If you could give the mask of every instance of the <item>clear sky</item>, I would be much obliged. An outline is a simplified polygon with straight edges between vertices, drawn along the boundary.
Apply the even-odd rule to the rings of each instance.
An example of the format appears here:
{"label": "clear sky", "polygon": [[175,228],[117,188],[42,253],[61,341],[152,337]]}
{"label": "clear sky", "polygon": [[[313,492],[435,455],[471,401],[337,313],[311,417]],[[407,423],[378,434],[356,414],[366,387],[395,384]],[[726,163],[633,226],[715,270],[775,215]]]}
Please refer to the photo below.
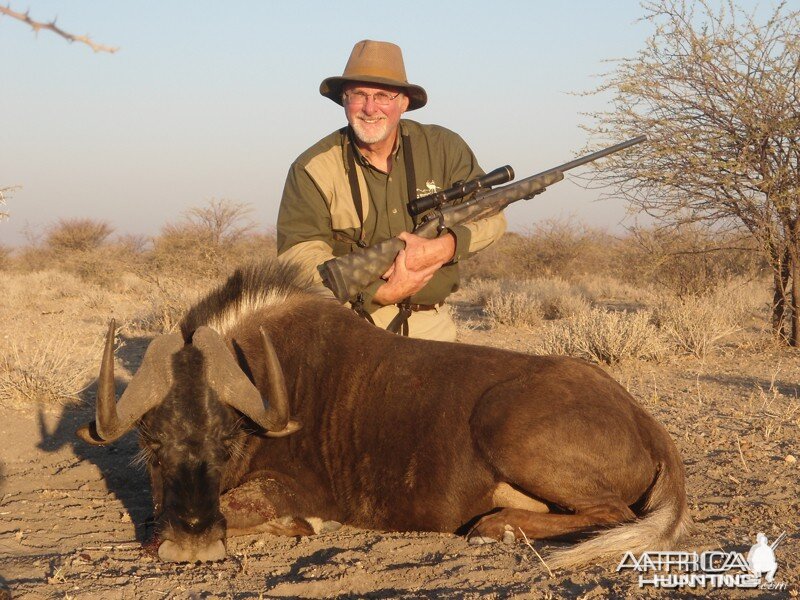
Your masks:
{"label": "clear sky", "polygon": [[[586,141],[581,113],[604,108],[604,98],[570,95],[596,86],[598,75],[610,67],[602,60],[635,55],[652,30],[636,0],[576,0],[557,2],[445,2],[410,0],[403,2],[356,2],[175,0],[169,1],[9,0],[12,10],[26,10],[38,21],[58,17],[58,25],[75,34],[89,33],[94,41],[122,48],[115,55],[97,53],[44,31],[35,36],[25,24],[0,16],[0,186],[21,185],[9,203],[10,220],[0,224],[0,244],[24,244],[23,230],[41,231],[59,218],[90,217],[110,222],[119,233],[156,234],[165,222],[177,220],[183,211],[217,197],[253,204],[257,221],[265,229],[274,228],[284,177],[292,160],[320,138],[344,124],[343,109],[317,93],[322,78],[341,74],[354,42],[365,38],[392,41],[402,46],[409,80],[426,88],[430,104],[405,116],[454,129],[468,141],[485,170],[511,163],[519,178],[572,159]],[[613,201],[595,202],[599,194],[566,180],[527,203],[520,203],[506,211],[513,229],[522,230],[545,218],[570,218],[615,230],[625,213],[625,204]]]}

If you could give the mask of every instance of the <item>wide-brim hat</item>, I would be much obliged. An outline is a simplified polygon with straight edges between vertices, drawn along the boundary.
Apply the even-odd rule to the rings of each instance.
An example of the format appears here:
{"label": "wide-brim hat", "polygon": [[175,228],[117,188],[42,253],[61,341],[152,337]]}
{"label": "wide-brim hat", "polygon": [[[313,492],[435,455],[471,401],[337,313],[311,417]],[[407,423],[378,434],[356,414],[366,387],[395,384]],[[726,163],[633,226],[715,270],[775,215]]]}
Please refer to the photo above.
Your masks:
{"label": "wide-brim hat", "polygon": [[409,98],[409,106],[407,110],[412,110],[423,107],[427,102],[427,94],[423,88],[408,82],[404,65],[401,49],[393,43],[368,40],[362,40],[355,45],[342,75],[328,78],[322,81],[319,89],[321,94],[342,106],[342,88],[345,82],[355,82],[385,85],[402,89]]}

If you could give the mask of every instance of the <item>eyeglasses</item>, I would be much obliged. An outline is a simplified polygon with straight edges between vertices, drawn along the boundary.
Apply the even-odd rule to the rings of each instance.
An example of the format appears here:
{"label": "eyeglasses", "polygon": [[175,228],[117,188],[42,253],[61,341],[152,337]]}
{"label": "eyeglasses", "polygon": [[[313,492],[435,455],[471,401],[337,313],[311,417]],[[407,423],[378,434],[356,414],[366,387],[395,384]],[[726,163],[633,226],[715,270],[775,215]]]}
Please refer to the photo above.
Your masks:
{"label": "eyeglasses", "polygon": [[361,91],[348,91],[343,94],[348,102],[349,103],[354,106],[360,106],[366,104],[368,98],[372,97],[376,105],[381,106],[387,106],[401,94],[399,92],[393,95],[386,92],[378,92],[373,94],[369,94]]}

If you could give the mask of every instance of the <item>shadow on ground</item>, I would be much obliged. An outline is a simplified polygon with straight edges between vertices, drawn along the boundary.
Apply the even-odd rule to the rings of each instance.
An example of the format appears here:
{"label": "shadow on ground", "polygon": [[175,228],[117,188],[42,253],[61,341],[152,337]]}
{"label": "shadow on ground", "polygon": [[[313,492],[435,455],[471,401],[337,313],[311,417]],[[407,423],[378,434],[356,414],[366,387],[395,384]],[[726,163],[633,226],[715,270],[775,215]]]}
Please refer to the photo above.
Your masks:
{"label": "shadow on ground", "polygon": [[[87,461],[97,466],[109,491],[115,495],[123,505],[136,526],[136,540],[145,543],[149,535],[148,524],[152,515],[152,499],[148,477],[144,469],[133,464],[139,449],[135,432],[130,432],[109,446],[92,446],[79,439],[75,433],[77,429],[94,419],[97,385],[96,381],[81,394],[82,403],[64,406],[55,427],[50,431],[41,408],[38,414],[38,420],[40,440],[36,447],[46,452],[56,452],[68,446],[81,461]],[[140,365],[144,351],[152,338],[121,338],[122,344],[116,354],[120,362],[129,372],[134,373]],[[117,377],[116,382],[117,399],[124,390],[127,384]],[[98,370],[100,361],[98,356]]]}

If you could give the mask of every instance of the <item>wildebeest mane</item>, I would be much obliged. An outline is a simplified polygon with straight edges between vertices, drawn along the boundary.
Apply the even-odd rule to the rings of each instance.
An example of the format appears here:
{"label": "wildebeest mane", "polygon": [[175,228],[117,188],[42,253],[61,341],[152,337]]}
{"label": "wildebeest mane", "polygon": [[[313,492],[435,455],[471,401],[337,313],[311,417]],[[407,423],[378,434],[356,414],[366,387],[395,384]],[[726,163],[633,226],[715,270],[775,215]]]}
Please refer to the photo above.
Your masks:
{"label": "wildebeest mane", "polygon": [[239,268],[220,286],[210,292],[192,306],[180,322],[180,329],[185,342],[189,343],[195,330],[205,324],[223,335],[245,315],[268,306],[272,306],[283,303],[291,296],[306,293],[314,289],[310,282],[304,283],[298,269],[293,265],[280,262],[276,260],[266,260],[245,265]]}

